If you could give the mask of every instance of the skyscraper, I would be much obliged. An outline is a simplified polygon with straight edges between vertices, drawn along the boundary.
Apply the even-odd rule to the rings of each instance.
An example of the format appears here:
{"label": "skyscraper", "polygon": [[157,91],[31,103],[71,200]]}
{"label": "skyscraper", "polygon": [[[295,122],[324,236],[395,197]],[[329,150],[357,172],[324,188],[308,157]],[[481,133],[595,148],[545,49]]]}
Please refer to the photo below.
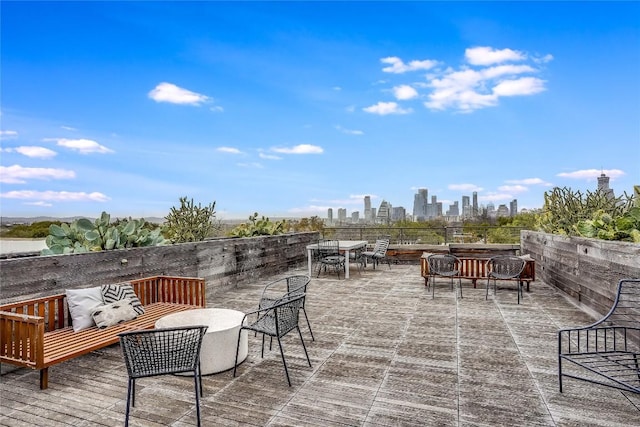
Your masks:
{"label": "skyscraper", "polygon": [[364,197],[364,217],[365,223],[369,223],[372,222],[371,207],[371,199],[368,195]]}
{"label": "skyscraper", "polygon": [[513,217],[514,216],[516,216],[518,212],[517,203],[517,199],[513,199],[510,203],[509,210],[509,215]]}
{"label": "skyscraper", "polygon": [[478,208],[478,199],[477,192],[474,191],[472,194],[472,215],[473,217],[477,217],[479,213]]}
{"label": "skyscraper", "polygon": [[428,193],[428,189],[419,189],[417,194],[415,194],[414,198],[413,213],[414,221],[417,221],[426,219],[427,215]]}
{"label": "skyscraper", "polygon": [[604,193],[608,198],[613,198],[615,197],[612,189],[609,188],[609,182],[610,178],[608,177],[603,173],[597,178],[598,184],[597,191],[600,192]]}
{"label": "skyscraper", "polygon": [[331,224],[332,224],[333,220],[333,210],[332,208],[328,208],[327,215],[328,223]]}
{"label": "skyscraper", "polygon": [[347,210],[344,208],[339,208],[338,211],[338,221],[341,225],[342,224],[346,223],[347,214]]}
{"label": "skyscraper", "polygon": [[391,206],[386,200],[382,200],[382,201],[378,210],[376,218],[376,222],[378,223],[387,224],[390,222],[391,218]]}
{"label": "skyscraper", "polygon": [[471,216],[470,197],[468,196],[462,196],[462,214],[464,218],[468,218]]}

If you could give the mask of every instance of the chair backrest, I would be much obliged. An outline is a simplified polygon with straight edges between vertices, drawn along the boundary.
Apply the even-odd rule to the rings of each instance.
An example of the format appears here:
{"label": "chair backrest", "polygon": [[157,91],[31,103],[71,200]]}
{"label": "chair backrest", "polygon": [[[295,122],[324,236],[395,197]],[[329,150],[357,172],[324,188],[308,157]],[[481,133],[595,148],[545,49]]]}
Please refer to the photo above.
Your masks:
{"label": "chair backrest", "polygon": [[373,250],[377,255],[386,255],[387,250],[390,243],[389,239],[385,238],[381,239],[377,239]]}
{"label": "chair backrest", "polygon": [[286,278],[287,284],[287,292],[292,295],[296,295],[305,294],[307,289],[307,286],[310,282],[310,277],[306,275],[294,275]]}
{"label": "chair backrest", "polygon": [[305,294],[288,294],[282,298],[281,302],[272,307],[274,313],[273,317],[275,324],[276,333],[280,338],[298,326],[299,312],[303,306]]}
{"label": "chair backrest", "polygon": [[501,278],[512,278],[519,277],[524,269],[526,262],[524,259],[514,255],[498,255],[489,259],[487,263],[487,270],[490,277]]}
{"label": "chair backrest", "polygon": [[129,378],[137,378],[169,374],[185,372],[195,372],[198,365],[202,339],[208,326],[190,326],[188,327],[176,327],[127,332],[119,334],[120,341]]}
{"label": "chair backrest", "polygon": [[339,255],[339,240],[322,240],[318,242],[318,254],[320,258],[327,257],[325,256]]}
{"label": "chair backrest", "polygon": [[460,260],[456,256],[449,254],[432,254],[427,257],[429,267],[429,271],[434,274],[451,273],[456,272],[460,264]]}

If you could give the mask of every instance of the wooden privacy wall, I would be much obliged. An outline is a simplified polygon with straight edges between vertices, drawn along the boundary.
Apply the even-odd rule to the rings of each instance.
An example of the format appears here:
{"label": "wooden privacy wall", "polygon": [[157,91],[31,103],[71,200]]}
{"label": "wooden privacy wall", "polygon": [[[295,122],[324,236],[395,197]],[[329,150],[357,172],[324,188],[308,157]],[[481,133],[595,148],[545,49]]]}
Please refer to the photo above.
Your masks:
{"label": "wooden privacy wall", "polygon": [[536,260],[536,278],[561,290],[578,303],[602,315],[607,314],[613,304],[618,283],[622,278],[640,278],[640,245],[632,243],[608,241],[597,239],[572,237],[529,231],[521,231],[521,249],[523,254],[529,254]]}
{"label": "wooden privacy wall", "polygon": [[0,260],[0,304],[64,292],[68,288],[82,288],[125,281],[138,278],[161,275],[205,278],[207,286],[207,301],[216,301],[209,296],[234,287],[239,283],[273,275],[306,265],[306,245],[318,241],[318,233],[292,233],[274,236],[263,236],[247,238],[227,238],[164,246],[107,251],[93,253],[15,258]]}

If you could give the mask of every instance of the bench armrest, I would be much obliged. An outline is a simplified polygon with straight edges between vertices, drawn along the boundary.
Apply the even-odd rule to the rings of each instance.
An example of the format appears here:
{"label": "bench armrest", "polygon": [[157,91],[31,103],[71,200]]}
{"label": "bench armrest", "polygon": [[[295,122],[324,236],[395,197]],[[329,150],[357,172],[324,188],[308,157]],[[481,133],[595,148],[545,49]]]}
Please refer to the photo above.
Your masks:
{"label": "bench armrest", "polygon": [[44,332],[45,320],[43,317],[23,314],[18,314],[4,311],[0,311],[0,361],[36,369],[40,369],[44,363]]}

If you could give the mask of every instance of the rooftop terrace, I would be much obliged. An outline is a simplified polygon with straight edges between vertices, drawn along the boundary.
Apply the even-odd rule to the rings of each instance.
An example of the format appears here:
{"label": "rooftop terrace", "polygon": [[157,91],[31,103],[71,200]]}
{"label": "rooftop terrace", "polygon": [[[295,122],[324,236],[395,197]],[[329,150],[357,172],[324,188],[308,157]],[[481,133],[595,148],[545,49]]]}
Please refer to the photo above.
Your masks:
{"label": "rooftop terrace", "polygon": [[[336,426],[396,426],[400,425],[489,426],[505,425],[532,426],[605,426],[640,425],[640,396],[567,378],[562,395],[558,390],[557,365],[557,330],[562,327],[591,324],[592,319],[545,283],[533,282],[521,305],[516,304],[515,284],[507,284],[486,302],[484,288],[473,289],[470,282],[463,281],[464,299],[457,299],[445,279],[439,279],[434,300],[427,291],[417,265],[396,265],[358,273],[352,269],[351,280],[339,280],[332,274],[313,279],[308,289],[307,309],[316,340],[312,343],[304,322],[300,322],[313,367],[309,369],[296,333],[283,339],[293,387],[288,388],[277,346],[260,358],[260,338],[249,335],[249,355],[234,379],[230,371],[203,377],[204,395],[201,403],[203,425]],[[48,390],[38,389],[38,372],[25,369],[13,370],[0,378],[0,426],[119,426],[123,424],[128,380],[119,346],[115,346],[51,367]],[[137,385],[136,404],[131,413],[131,426],[184,426],[196,424],[192,379],[165,376],[139,380]],[[262,280],[210,297],[207,305],[247,311],[255,308],[262,288],[269,280]]]}

